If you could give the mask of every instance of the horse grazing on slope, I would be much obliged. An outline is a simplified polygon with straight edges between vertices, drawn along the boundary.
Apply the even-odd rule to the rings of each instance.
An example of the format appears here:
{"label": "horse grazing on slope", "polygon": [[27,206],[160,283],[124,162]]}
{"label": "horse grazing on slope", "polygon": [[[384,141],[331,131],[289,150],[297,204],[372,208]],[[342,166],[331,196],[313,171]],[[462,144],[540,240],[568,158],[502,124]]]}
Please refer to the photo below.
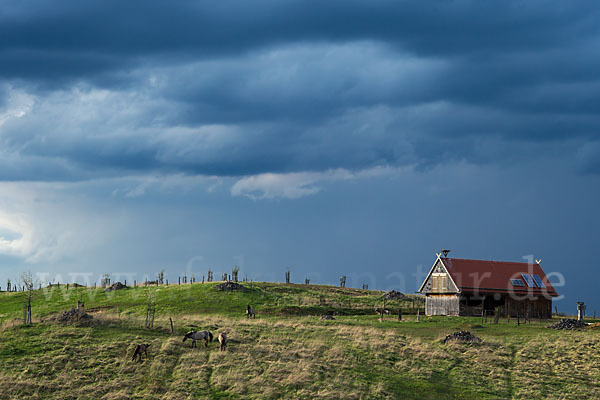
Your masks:
{"label": "horse grazing on slope", "polygon": [[146,359],[148,359],[147,348],[151,345],[149,344],[138,344],[135,349],[132,357],[132,361],[134,361],[139,355],[139,360],[141,363],[142,359],[142,354],[146,354]]}
{"label": "horse grazing on slope", "polygon": [[375,310],[378,315],[380,314],[384,314],[388,315],[390,314],[390,310],[386,308],[376,308]]}
{"label": "horse grazing on slope", "polygon": [[255,318],[255,312],[253,308],[249,305],[247,305],[246,314],[248,318]]}
{"label": "horse grazing on slope", "polygon": [[203,331],[197,332],[193,330],[184,335],[183,342],[185,342],[187,338],[192,340],[192,347],[197,347],[196,340],[205,340],[205,347],[208,347],[208,341],[212,342],[213,338],[213,334],[211,332],[207,331]]}
{"label": "horse grazing on slope", "polygon": [[220,344],[220,351],[224,351],[226,350],[227,342],[227,337],[225,333],[219,333],[218,338],[218,340]]}

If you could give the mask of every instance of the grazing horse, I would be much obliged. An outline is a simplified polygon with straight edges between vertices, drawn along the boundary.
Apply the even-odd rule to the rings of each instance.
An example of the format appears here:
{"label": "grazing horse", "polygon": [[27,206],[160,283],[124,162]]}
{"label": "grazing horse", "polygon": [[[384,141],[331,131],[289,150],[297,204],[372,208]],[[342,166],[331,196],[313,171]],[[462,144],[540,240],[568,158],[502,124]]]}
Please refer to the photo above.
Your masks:
{"label": "grazing horse", "polygon": [[196,340],[205,340],[205,347],[208,347],[208,341],[212,342],[213,338],[213,334],[211,332],[207,331],[203,331],[197,332],[193,330],[187,333],[186,333],[183,339],[183,343],[187,339],[191,339],[192,341],[192,347],[197,347]]}
{"label": "grazing horse", "polygon": [[219,333],[218,338],[218,340],[220,344],[220,351],[224,351],[226,350],[227,342],[227,337],[225,333]]}
{"label": "grazing horse", "polygon": [[249,305],[247,305],[246,314],[248,318],[255,318],[255,312],[253,308]]}
{"label": "grazing horse", "polygon": [[376,308],[376,313],[379,314],[385,314],[389,315],[390,314],[390,310],[386,308]]}
{"label": "grazing horse", "polygon": [[139,360],[141,363],[142,359],[142,354],[146,354],[146,359],[148,359],[147,348],[151,345],[149,344],[138,344],[135,349],[132,357],[132,361],[134,361],[138,355],[139,356]]}

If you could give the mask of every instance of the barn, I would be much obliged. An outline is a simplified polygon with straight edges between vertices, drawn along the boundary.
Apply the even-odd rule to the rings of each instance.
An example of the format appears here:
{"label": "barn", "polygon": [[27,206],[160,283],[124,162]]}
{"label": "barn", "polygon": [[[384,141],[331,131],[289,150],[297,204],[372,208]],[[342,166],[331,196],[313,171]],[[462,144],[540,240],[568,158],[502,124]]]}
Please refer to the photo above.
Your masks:
{"label": "barn", "polygon": [[479,316],[485,313],[492,316],[499,306],[502,314],[514,317],[552,318],[552,298],[559,296],[542,269],[539,261],[532,263],[494,261],[452,258],[447,257],[449,250],[443,250],[437,257],[419,291],[426,296],[426,315]]}

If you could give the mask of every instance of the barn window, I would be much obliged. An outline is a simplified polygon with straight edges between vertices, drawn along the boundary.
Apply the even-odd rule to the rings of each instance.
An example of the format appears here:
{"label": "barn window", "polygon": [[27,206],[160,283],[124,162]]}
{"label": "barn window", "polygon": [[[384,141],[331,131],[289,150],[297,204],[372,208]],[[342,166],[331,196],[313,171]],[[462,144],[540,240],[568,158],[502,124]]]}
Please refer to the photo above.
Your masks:
{"label": "barn window", "polygon": [[444,273],[436,273],[432,274],[433,291],[436,292],[445,292],[447,287],[447,275]]}

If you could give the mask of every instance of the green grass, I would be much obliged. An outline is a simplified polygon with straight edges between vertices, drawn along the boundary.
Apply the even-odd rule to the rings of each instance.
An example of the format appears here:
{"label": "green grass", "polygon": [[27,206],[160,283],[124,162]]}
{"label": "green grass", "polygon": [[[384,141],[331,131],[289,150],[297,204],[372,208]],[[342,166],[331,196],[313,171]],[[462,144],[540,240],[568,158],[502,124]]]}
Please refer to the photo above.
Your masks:
{"label": "green grass", "polygon": [[[23,297],[22,293],[0,293],[0,392],[3,398],[78,399],[158,399],[229,398],[350,399],[405,398],[409,399],[600,398],[599,331],[591,328],[580,331],[557,331],[546,328],[547,322],[517,326],[513,321],[482,325],[479,318],[439,317],[405,316],[401,323],[393,316],[385,316],[383,323],[371,310],[380,305],[382,293],[331,287],[258,283],[249,292],[217,292],[211,284],[203,284],[129,289],[110,293],[84,288],[37,293],[33,307],[34,323],[28,327],[15,320],[22,312]],[[232,339],[228,351],[219,353],[217,343],[192,349],[181,337],[191,326],[226,333]],[[90,326],[65,325],[44,321],[49,317],[72,307],[78,299],[84,301],[94,318]],[[459,329],[467,329],[483,339],[483,344],[441,344],[443,336]],[[134,345],[142,342],[151,343],[148,359],[139,364],[130,360]],[[146,306],[150,300],[157,306],[157,318],[153,329],[143,329]],[[245,304],[252,304],[259,314],[255,320],[245,319]],[[321,320],[317,315],[324,310],[333,310],[339,313],[333,321]],[[402,302],[387,302],[391,308],[411,308],[413,299]],[[169,317],[174,319],[176,334],[169,333]]]}
{"label": "green grass", "polygon": [[[80,300],[84,302],[87,308],[102,308],[127,315],[145,315],[148,304],[152,303],[164,314],[196,313],[200,314],[243,315],[247,304],[251,304],[259,313],[270,315],[319,315],[330,310],[340,314],[372,314],[375,307],[381,307],[383,292],[315,285],[287,285],[271,283],[253,283],[251,288],[244,292],[219,292],[214,287],[217,283],[197,284],[139,287],[109,292],[99,289],[79,287],[67,289],[65,285],[55,286],[35,291],[32,313],[38,317],[44,317],[72,307]],[[0,322],[21,316],[25,293],[17,292],[0,293]],[[423,308],[423,299],[418,296],[407,296],[403,301],[387,301],[385,306],[414,312],[413,306]]]}

